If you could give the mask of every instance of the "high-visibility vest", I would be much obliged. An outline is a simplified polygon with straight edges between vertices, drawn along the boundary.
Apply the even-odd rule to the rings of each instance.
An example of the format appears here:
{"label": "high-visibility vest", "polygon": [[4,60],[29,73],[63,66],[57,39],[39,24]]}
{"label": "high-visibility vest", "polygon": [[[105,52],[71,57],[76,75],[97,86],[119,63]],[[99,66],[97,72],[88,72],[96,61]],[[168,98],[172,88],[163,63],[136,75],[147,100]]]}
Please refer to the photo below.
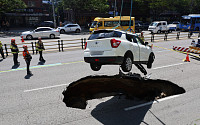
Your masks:
{"label": "high-visibility vest", "polygon": [[31,60],[32,58],[32,57],[28,51],[29,50],[24,51],[26,50],[23,51],[23,56],[25,60]]}
{"label": "high-visibility vest", "polygon": [[3,46],[0,40],[0,48],[1,50]]}
{"label": "high-visibility vest", "polygon": [[43,51],[44,50],[44,46],[43,43],[39,43],[39,40],[36,45],[36,50],[39,51]]}
{"label": "high-visibility vest", "polygon": [[11,51],[12,54],[16,54],[19,53],[19,50],[16,44],[12,44],[10,45]]}

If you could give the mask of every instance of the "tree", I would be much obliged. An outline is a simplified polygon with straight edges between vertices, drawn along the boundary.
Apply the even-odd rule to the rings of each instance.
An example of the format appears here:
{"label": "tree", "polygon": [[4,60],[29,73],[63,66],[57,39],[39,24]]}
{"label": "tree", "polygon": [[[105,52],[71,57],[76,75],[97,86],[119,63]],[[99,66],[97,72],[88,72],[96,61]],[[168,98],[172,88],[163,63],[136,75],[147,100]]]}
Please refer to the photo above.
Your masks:
{"label": "tree", "polygon": [[0,14],[6,13],[9,12],[16,11],[17,9],[21,9],[26,8],[26,4],[21,0],[0,0]]}
{"label": "tree", "polygon": [[72,10],[75,15],[76,18],[76,15],[81,13],[84,12],[93,12],[106,13],[109,7],[108,3],[107,5],[108,1],[106,0],[63,0],[63,6],[65,10]]}

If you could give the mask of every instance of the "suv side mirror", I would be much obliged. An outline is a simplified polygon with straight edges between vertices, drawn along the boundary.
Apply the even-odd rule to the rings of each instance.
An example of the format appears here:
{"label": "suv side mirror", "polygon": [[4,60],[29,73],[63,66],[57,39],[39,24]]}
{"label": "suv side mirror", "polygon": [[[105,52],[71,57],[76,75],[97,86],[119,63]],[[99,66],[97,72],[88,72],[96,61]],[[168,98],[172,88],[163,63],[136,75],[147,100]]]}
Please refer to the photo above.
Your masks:
{"label": "suv side mirror", "polygon": [[148,42],[145,42],[145,46],[148,45]]}

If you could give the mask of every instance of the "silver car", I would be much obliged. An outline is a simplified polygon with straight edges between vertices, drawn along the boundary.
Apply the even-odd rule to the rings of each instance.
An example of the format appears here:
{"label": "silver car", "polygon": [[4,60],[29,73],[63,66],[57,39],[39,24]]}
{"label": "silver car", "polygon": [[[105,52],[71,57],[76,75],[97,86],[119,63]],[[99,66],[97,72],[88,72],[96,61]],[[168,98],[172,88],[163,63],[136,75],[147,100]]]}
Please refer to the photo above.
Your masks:
{"label": "silver car", "polygon": [[59,33],[72,32],[80,33],[81,31],[81,27],[77,24],[66,24],[65,26],[56,28],[61,32]]}
{"label": "silver car", "polygon": [[58,36],[60,36],[60,34],[58,30],[56,29],[55,29],[48,27],[38,27],[38,28],[32,31],[28,31],[22,32],[21,37],[23,37],[25,39],[31,39],[40,37],[43,38],[52,38],[52,39]]}

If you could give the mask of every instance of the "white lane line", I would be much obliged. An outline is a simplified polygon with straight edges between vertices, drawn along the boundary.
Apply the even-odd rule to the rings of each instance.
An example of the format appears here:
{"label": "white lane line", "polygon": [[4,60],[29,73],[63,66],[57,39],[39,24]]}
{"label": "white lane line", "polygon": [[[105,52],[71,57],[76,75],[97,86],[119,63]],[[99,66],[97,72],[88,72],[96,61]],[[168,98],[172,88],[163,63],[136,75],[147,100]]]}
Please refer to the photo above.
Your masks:
{"label": "white lane line", "polygon": [[175,66],[185,64],[183,63],[177,63],[179,64],[175,64],[163,66],[154,68],[151,69],[155,69],[153,70],[158,69],[165,68]]}
{"label": "white lane line", "polygon": [[171,96],[160,99],[156,101],[153,101],[142,104],[130,107],[123,109],[126,111],[132,110],[138,108],[142,107],[153,104],[161,102],[167,100],[178,97],[179,96],[181,95],[173,95],[175,96]]}
{"label": "white lane line", "polygon": [[57,85],[45,87],[37,88],[28,90],[24,90],[24,92],[29,92],[41,90],[45,89],[56,88],[57,87],[69,85],[70,84],[59,84],[61,85]]}
{"label": "white lane line", "polygon": [[[62,86],[67,85],[69,84],[62,84],[58,85],[50,86],[39,88],[27,90],[24,90],[24,92],[38,91],[39,90],[48,89]],[[163,68],[170,67],[178,65],[181,65],[185,63],[177,63],[179,64],[174,64],[160,67],[152,68],[155,69],[159,69]],[[72,63],[72,62],[71,61],[71,63]],[[67,63],[66,62],[66,64],[67,64]],[[60,64],[59,63],[59,65],[60,65]]]}

